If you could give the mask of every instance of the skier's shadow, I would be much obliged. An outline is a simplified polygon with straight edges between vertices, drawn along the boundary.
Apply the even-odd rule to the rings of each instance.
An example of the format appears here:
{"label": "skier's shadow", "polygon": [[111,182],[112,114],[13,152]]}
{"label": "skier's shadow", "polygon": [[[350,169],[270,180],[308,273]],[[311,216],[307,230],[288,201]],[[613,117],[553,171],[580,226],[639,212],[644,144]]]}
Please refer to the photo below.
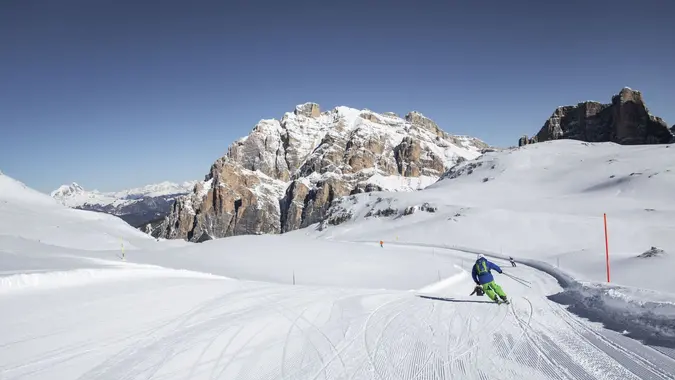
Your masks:
{"label": "skier's shadow", "polygon": [[418,295],[418,297],[433,300],[461,303],[488,303],[492,304],[496,303],[494,301],[476,300],[458,299],[442,297],[428,296],[422,295]]}

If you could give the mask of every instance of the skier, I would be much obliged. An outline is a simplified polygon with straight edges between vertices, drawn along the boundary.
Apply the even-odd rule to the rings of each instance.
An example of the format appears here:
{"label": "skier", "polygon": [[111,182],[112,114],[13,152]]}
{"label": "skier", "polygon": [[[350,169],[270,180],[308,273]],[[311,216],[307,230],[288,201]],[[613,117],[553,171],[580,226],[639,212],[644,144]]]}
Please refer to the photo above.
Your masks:
{"label": "skier", "polygon": [[486,259],[483,254],[479,254],[472,270],[472,277],[477,286],[481,286],[489,298],[499,304],[499,303],[504,302],[509,303],[507,296],[499,285],[494,282],[494,278],[490,270],[494,270],[501,274],[503,272],[500,267]]}
{"label": "skier", "polygon": [[509,257],[509,260],[512,266],[512,267],[516,267],[516,265],[515,260],[511,257]]}
{"label": "skier", "polygon": [[383,241],[381,241],[379,242],[381,247],[383,248]]}

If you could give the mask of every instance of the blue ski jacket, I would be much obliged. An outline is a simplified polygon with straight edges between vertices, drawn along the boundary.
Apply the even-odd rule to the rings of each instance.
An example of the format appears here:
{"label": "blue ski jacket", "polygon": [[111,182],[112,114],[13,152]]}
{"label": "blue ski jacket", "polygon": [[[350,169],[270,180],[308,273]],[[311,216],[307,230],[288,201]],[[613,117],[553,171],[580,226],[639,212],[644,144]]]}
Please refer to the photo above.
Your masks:
{"label": "blue ski jacket", "polygon": [[501,274],[503,273],[500,267],[484,258],[476,260],[472,270],[472,276],[475,283],[482,285],[491,282],[494,280],[491,270],[494,270]]}

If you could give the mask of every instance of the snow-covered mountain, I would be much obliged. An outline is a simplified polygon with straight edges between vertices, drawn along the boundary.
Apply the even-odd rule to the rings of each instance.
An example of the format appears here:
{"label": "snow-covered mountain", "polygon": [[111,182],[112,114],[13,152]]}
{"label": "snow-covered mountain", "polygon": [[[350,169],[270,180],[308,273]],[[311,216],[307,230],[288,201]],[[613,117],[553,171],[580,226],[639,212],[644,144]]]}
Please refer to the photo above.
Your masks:
{"label": "snow-covered mountain", "polygon": [[287,232],[307,226],[323,219],[331,202],[341,196],[377,190],[404,191],[418,190],[434,182],[450,167],[461,161],[478,157],[489,146],[476,138],[450,135],[439,128],[434,122],[418,112],[410,112],[402,118],[392,113],[378,113],[346,107],[338,107],[322,113],[316,103],[306,103],[297,106],[294,112],[287,112],[282,119],[261,120],[249,135],[233,143],[225,156],[214,163],[204,181],[196,186],[193,193],[178,199],[171,213],[156,234],[168,238],[180,238],[197,241],[233,235]]}
{"label": "snow-covered mountain", "polygon": [[142,187],[115,192],[100,192],[96,190],[88,191],[76,183],[61,186],[49,195],[67,207],[108,213],[120,217],[135,227],[139,227],[162,218],[168,214],[176,197],[190,192],[197,181],[187,181],[179,184],[165,181],[160,183],[147,185]]}
{"label": "snow-covered mountain", "polygon": [[[671,174],[666,158],[675,147],[625,150],[603,145],[594,147],[560,141],[482,157],[472,165],[462,164],[436,185],[415,193],[374,193],[355,195],[380,205],[399,198],[389,209],[422,201],[430,203],[401,216],[360,217],[320,232],[311,227],[281,235],[241,236],[195,244],[177,240],[155,240],[111,215],[68,208],[8,177],[0,175],[0,373],[3,379],[269,379],[470,379],[521,380],[570,379],[671,379],[675,369],[675,301],[673,277],[663,274],[675,264],[668,243],[674,239],[670,212]],[[518,265],[512,268],[497,252],[487,253],[505,272],[494,276],[510,298],[510,305],[496,305],[485,296],[468,296],[474,285],[469,273],[478,247],[495,247],[507,237]],[[602,207],[609,214],[614,273],[613,284],[584,282],[605,271],[592,257],[605,255],[575,224]],[[643,257],[629,257],[628,239],[620,238],[619,220],[631,222],[633,235],[661,245]],[[557,249],[568,250],[589,242],[586,252],[560,256],[563,271],[541,262],[550,258],[553,235]],[[624,287],[626,280],[658,291]],[[446,245],[456,240],[467,246],[449,250]],[[459,197],[453,187],[477,192]],[[590,232],[597,228],[597,218],[584,226]],[[460,216],[454,205],[470,205]],[[589,166],[579,172],[581,159]],[[582,274],[575,280],[567,270]],[[597,169],[610,164],[608,172]]]}

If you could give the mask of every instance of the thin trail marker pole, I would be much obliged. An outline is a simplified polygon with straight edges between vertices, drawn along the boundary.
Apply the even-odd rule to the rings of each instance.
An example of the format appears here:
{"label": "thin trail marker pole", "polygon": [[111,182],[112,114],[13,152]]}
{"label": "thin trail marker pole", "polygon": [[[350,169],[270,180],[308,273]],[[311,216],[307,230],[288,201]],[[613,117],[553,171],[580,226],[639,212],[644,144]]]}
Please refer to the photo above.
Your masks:
{"label": "thin trail marker pole", "polygon": [[610,280],[610,270],[609,257],[608,240],[607,221],[607,217],[606,213],[603,214],[604,224],[605,243],[606,249],[606,265],[607,281],[609,284]]}
{"label": "thin trail marker pole", "polygon": [[297,284],[296,283],[295,274],[293,270],[293,285]]}

